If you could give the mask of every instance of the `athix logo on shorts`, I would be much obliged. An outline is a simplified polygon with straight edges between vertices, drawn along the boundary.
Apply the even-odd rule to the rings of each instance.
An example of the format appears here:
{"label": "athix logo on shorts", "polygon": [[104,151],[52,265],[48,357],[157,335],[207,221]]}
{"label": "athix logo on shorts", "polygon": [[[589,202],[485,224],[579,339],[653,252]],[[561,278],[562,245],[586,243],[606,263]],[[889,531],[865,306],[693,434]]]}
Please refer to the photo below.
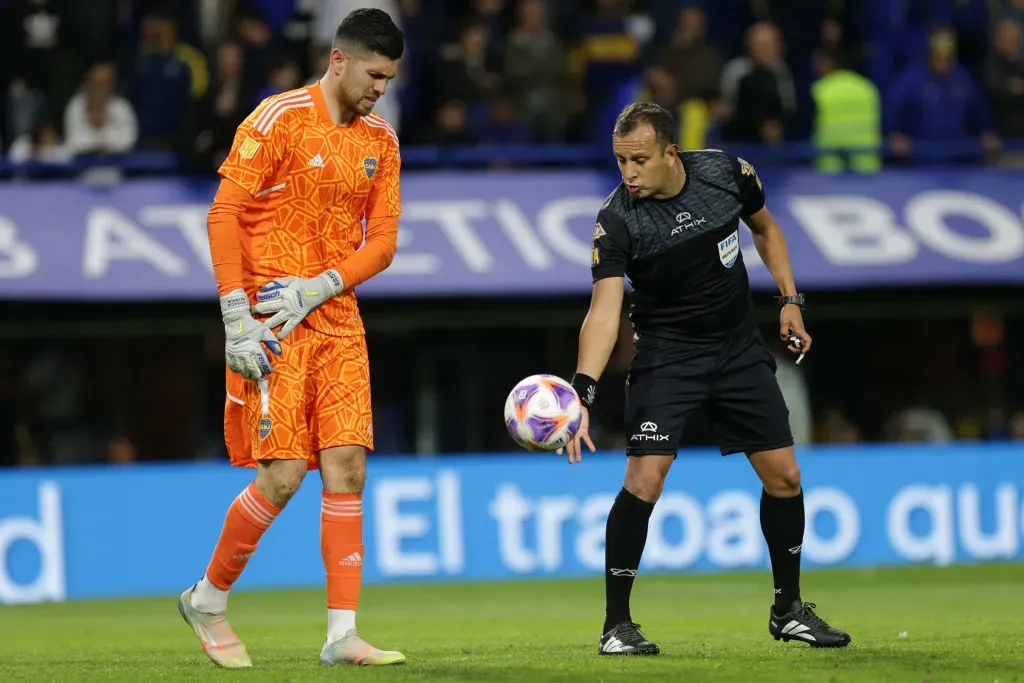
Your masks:
{"label": "athix logo on shorts", "polygon": [[669,438],[667,434],[658,434],[658,425],[650,421],[645,421],[640,426],[640,433],[631,435],[631,441],[648,441],[655,442],[668,441]]}
{"label": "athix logo on shorts", "polygon": [[689,212],[684,211],[677,214],[675,218],[677,225],[671,232],[669,236],[674,236],[686,230],[689,230],[699,226],[706,222],[705,216],[694,220]]}

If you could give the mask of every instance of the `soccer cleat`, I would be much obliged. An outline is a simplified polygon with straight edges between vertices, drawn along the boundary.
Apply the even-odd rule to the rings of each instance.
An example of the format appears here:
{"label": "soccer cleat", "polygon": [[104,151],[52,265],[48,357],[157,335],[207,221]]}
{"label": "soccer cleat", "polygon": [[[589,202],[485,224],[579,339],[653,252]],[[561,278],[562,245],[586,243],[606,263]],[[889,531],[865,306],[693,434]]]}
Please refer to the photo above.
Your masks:
{"label": "soccer cleat", "polygon": [[660,655],[660,649],[658,645],[647,640],[640,631],[640,625],[632,622],[622,622],[611,629],[600,638],[598,651],[599,655]]}
{"label": "soccer cleat", "polygon": [[366,666],[379,666],[403,664],[407,661],[405,655],[396,651],[382,651],[370,645],[358,635],[353,629],[348,631],[338,640],[325,644],[319,658],[319,664],[324,665],[351,664]]}
{"label": "soccer cleat", "polygon": [[791,606],[791,611],[783,615],[777,615],[773,606],[770,610],[769,631],[776,641],[782,639],[786,643],[793,639],[803,641],[814,647],[846,647],[851,641],[850,635],[833,627],[814,613],[815,604],[806,602],[794,601]]}
{"label": "soccer cleat", "polygon": [[225,668],[247,668],[253,665],[243,645],[231,628],[224,613],[214,614],[200,612],[192,606],[191,596],[196,586],[192,586],[181,594],[178,599],[178,609],[182,617],[191,628],[199,640],[204,651],[215,664]]}

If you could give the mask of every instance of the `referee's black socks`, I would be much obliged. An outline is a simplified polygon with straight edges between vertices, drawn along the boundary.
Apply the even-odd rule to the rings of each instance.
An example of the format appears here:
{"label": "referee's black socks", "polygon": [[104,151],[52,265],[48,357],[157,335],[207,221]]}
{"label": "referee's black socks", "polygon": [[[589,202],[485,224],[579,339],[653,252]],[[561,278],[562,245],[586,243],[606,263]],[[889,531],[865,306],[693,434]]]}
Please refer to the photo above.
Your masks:
{"label": "referee's black socks", "polygon": [[762,489],[760,512],[760,520],[763,534],[768,546],[774,581],[775,612],[779,614],[784,614],[790,612],[793,601],[800,600],[800,562],[805,525],[804,499],[802,490],[797,496],[789,498],[775,498]]}
{"label": "referee's black socks", "polygon": [[639,498],[623,488],[617,496],[608,516],[606,527],[606,577],[606,618],[603,634],[620,623],[631,621],[630,606],[630,594],[647,538],[649,520],[655,505]]}

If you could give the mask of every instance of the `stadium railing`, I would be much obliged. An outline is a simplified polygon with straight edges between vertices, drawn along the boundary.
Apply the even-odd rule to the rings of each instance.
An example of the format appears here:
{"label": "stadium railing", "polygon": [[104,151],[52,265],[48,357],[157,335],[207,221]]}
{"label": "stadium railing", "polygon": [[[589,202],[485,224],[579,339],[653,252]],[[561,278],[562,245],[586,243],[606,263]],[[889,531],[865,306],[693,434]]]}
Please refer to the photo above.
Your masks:
{"label": "stadium railing", "polygon": [[[611,151],[606,145],[477,145],[456,147],[408,146],[402,149],[403,168],[411,170],[493,167],[491,166],[534,168],[551,166],[564,167],[607,167],[611,161]],[[28,162],[18,164],[0,160],[0,178],[42,179],[47,178],[69,178],[94,169],[115,169],[125,176],[168,175],[183,174],[183,167],[177,154],[161,152],[143,152],[124,155],[78,157],[67,163]],[[811,142],[790,142],[779,145],[722,144],[731,152],[761,166],[812,166],[822,151]],[[950,141],[914,143],[910,158],[902,162],[904,166],[941,163],[974,164],[983,162],[987,158],[977,138]],[[895,159],[890,148],[885,145],[878,147],[828,151],[833,154],[876,153],[889,162]],[[1002,141],[1001,154],[1024,152],[1024,139]]]}

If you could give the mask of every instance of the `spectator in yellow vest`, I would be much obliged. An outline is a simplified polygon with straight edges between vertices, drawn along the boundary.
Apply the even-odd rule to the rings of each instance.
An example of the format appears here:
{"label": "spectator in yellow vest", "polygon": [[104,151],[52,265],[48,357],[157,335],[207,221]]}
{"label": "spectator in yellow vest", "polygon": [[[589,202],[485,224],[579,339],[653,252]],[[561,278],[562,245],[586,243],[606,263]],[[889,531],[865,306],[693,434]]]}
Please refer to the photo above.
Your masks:
{"label": "spectator in yellow vest", "polygon": [[812,86],[812,96],[816,108],[812,140],[822,152],[837,151],[818,155],[817,166],[821,172],[837,173],[847,169],[860,173],[873,173],[881,169],[881,160],[877,153],[869,151],[838,153],[846,150],[876,147],[881,144],[881,108],[879,91],[872,81],[851,70],[845,68],[838,53],[830,50],[816,52],[815,65],[820,77]]}

